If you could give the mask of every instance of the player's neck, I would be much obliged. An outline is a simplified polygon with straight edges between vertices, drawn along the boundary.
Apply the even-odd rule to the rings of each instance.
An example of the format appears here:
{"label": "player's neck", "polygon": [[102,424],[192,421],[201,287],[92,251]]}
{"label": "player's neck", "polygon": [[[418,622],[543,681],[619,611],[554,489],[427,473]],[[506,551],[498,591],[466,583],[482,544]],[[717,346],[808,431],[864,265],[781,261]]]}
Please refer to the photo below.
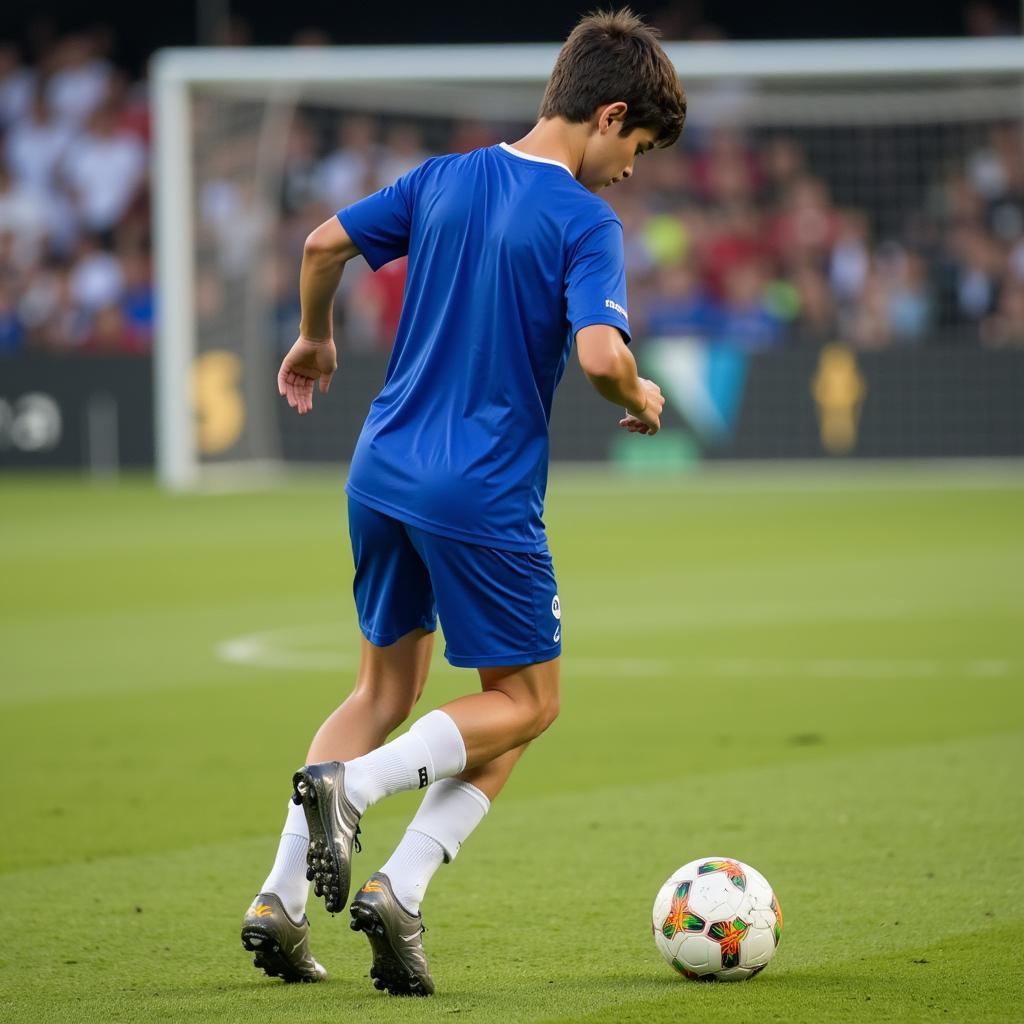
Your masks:
{"label": "player's neck", "polygon": [[540,120],[528,134],[511,145],[517,150],[528,155],[556,161],[565,165],[574,176],[578,176],[591,127],[587,124],[572,124],[560,118],[547,118]]}

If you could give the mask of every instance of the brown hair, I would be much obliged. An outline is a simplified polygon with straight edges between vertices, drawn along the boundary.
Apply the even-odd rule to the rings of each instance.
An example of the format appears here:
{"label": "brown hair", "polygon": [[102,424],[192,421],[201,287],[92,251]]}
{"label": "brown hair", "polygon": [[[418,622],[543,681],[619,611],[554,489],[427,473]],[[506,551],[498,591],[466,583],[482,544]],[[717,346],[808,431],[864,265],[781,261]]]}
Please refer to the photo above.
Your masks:
{"label": "brown hair", "polygon": [[599,106],[618,101],[626,102],[628,108],[621,132],[627,136],[634,128],[647,127],[656,134],[656,146],[663,148],[673,144],[681,133],[687,110],[686,98],[674,68],[658,41],[660,33],[645,23],[627,7],[616,11],[595,11],[580,20],[561,49],[547,86],[540,110],[541,118],[560,117],[572,123],[588,123]]}

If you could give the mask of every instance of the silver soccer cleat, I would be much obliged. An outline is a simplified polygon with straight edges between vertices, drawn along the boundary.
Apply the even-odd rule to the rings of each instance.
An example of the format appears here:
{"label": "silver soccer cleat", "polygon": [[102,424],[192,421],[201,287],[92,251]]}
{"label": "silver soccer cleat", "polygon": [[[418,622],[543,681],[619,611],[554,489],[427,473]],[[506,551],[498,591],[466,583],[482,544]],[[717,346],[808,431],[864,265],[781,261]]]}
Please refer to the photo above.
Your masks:
{"label": "silver soccer cleat", "polygon": [[242,947],[255,954],[253,964],[271,977],[280,977],[286,982],[317,982],[328,977],[325,968],[313,958],[308,944],[309,923],[305,915],[298,924],[289,917],[277,895],[270,893],[260,893],[246,911],[241,932]]}
{"label": "silver soccer cleat", "polygon": [[307,853],[307,878],[314,883],[316,895],[324,898],[326,909],[333,914],[341,911],[346,905],[350,888],[352,848],[361,849],[358,839],[360,814],[346,796],[344,789],[344,763],[327,762],[303,767],[293,776],[294,802],[302,804],[309,829],[310,844]]}
{"label": "silver soccer cleat", "polygon": [[366,932],[373,954],[370,976],[376,988],[397,995],[429,996],[435,992],[435,986],[430,973],[421,938],[424,929],[421,915],[412,915],[399,903],[385,874],[376,871],[358,892],[351,906],[351,929]]}

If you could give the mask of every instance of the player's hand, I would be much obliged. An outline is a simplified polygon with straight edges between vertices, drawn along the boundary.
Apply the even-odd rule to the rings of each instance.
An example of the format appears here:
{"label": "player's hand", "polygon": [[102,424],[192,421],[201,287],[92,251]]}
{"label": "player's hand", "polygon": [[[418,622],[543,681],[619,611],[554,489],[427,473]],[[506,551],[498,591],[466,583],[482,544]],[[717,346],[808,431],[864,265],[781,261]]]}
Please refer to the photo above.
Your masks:
{"label": "player's hand", "polygon": [[660,428],[660,418],[664,405],[664,399],[660,387],[650,380],[641,378],[641,383],[645,392],[646,404],[642,411],[637,413],[630,413],[628,409],[624,418],[619,420],[619,426],[632,433],[638,433],[646,435],[655,435]]}
{"label": "player's hand", "polygon": [[337,354],[333,339],[314,341],[300,335],[282,362],[277,379],[279,393],[287,399],[289,406],[296,409],[301,416],[312,410],[314,382],[319,380],[319,389],[322,394],[328,394],[330,382],[337,368]]}

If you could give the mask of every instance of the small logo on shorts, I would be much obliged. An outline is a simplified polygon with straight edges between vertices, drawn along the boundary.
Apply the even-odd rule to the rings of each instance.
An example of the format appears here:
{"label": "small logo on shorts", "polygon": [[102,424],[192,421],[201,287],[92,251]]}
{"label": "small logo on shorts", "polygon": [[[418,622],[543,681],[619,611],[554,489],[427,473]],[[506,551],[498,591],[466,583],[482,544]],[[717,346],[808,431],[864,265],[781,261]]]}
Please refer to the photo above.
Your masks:
{"label": "small logo on shorts", "polygon": [[428,777],[427,768],[424,766],[418,769],[418,776],[419,788],[425,788],[428,784]]}
{"label": "small logo on shorts", "polygon": [[560,602],[557,594],[552,598],[551,609],[552,613],[556,620],[560,620],[561,615]]}
{"label": "small logo on shorts", "polygon": [[553,642],[560,642],[561,633],[560,624],[556,629],[553,636]]}

